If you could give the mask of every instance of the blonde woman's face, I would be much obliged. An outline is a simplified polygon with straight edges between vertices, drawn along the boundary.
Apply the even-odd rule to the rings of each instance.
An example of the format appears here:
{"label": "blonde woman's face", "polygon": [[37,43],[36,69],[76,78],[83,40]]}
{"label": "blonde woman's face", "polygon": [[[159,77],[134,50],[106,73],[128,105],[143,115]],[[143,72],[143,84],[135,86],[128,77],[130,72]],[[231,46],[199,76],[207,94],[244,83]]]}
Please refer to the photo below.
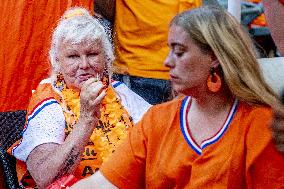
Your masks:
{"label": "blonde woman's face", "polygon": [[211,59],[211,55],[204,53],[196,43],[191,39],[186,31],[180,26],[172,25],[170,28],[168,38],[168,43],[170,51],[164,63],[166,67],[170,68],[170,79],[174,90],[177,92],[192,96],[198,95],[199,92],[207,90],[207,79],[210,73]]}
{"label": "blonde woman's face", "polygon": [[101,41],[97,40],[96,41],[90,40],[85,40],[80,43],[76,44],[72,44],[71,42],[65,41],[60,44],[59,49],[59,53],[58,58],[60,70],[68,87],[73,89],[80,90],[83,83],[87,80],[92,77],[102,76],[104,69],[105,65],[105,57]]}

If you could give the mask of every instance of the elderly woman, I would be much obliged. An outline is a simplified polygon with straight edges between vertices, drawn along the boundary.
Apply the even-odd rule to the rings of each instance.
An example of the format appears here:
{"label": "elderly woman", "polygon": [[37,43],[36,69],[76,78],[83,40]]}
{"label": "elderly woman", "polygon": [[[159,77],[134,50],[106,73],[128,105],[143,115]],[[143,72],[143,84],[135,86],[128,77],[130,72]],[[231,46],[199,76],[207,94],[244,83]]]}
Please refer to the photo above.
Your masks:
{"label": "elderly woman", "polygon": [[165,61],[165,65],[170,68],[170,79],[175,90],[185,96],[164,104],[153,106],[130,132],[126,140],[117,148],[108,161],[104,163],[96,174],[75,184],[72,188],[164,188],[190,188],[194,189],[207,188],[284,188],[284,157],[276,149],[272,142],[269,125],[272,117],[271,107],[280,109],[280,102],[272,90],[265,82],[258,66],[252,42],[236,20],[223,9],[210,7],[204,7],[179,14],[171,21],[168,39],[170,50],[169,54]]}
{"label": "elderly woman", "polygon": [[110,67],[114,58],[111,45],[102,26],[83,8],[73,8],[65,13],[59,22],[53,34],[50,52],[50,58],[53,68],[53,72],[50,78],[42,81],[34,93],[29,103],[27,121],[21,142],[12,148],[12,154],[20,161],[19,165],[24,163],[35,182],[33,185],[29,176],[18,168],[18,175],[22,178],[21,183],[27,187],[35,187],[44,188],[57,179],[64,175],[73,174],[78,178],[86,177],[97,171],[101,163],[108,158],[109,154],[113,152],[115,147],[120,144],[125,137],[128,129],[141,118],[144,113],[150,106],[147,102],[130,90],[122,83],[114,81],[110,82]]}

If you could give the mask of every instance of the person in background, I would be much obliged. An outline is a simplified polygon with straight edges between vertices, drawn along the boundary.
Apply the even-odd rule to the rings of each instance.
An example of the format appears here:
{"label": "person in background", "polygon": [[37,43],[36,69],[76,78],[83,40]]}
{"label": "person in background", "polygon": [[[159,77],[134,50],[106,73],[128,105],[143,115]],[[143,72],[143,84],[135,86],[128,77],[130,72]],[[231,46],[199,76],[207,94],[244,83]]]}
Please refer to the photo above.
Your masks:
{"label": "person in background", "polygon": [[[282,20],[284,16],[284,1],[282,0],[263,0],[263,4],[265,12],[265,14],[271,34],[274,41],[281,56],[283,56],[284,54],[284,25]],[[275,110],[275,116],[273,121],[272,128],[273,134],[277,148],[280,152],[284,153],[284,114],[280,111]],[[282,98],[283,104],[284,102],[284,88],[283,91]]]}
{"label": "person in background", "polygon": [[174,0],[146,0],[142,3],[138,1],[128,0],[96,0],[94,2],[95,12],[98,17],[103,16],[114,22],[114,43],[116,59],[114,63],[114,78],[124,82],[127,86],[142,97],[151,104],[155,104],[167,101],[171,99],[172,95],[169,79],[169,69],[164,66],[163,62],[168,52],[168,48],[166,43],[169,21],[179,12],[201,6],[203,0],[182,0],[178,1]]}
{"label": "person in background", "polygon": [[[78,180],[94,173],[122,141],[133,124],[137,123],[150,106],[145,100],[126,87],[123,83],[110,80],[111,74],[111,65],[114,59],[112,47],[102,26],[86,9],[76,7],[66,11],[60,20],[53,33],[50,51],[50,60],[53,70],[51,76],[41,82],[33,94],[28,107],[28,114],[22,140],[18,143],[11,147],[12,153],[18,160],[18,173],[21,184],[28,188],[45,188],[56,180],[72,173]],[[25,165],[28,171],[26,173]]]}
{"label": "person in background", "polygon": [[154,106],[144,115],[142,119],[130,132],[126,140],[117,148],[108,161],[104,163],[96,174],[73,185],[72,189],[103,188],[216,188],[284,188],[284,156],[277,151],[272,141],[270,126],[272,115],[272,108],[280,108],[281,104],[277,96],[264,80],[257,61],[254,47],[250,38],[233,16],[223,9],[207,6],[178,14],[171,22],[168,39],[170,50],[169,54],[165,61],[165,65],[170,69],[170,78],[174,90],[185,95],[185,96],[166,103]]}
{"label": "person in background", "polygon": [[282,20],[284,13],[284,1],[278,0],[272,1],[274,0],[263,0],[263,3],[265,15],[268,23],[269,29],[274,40],[279,51],[282,56],[284,55],[284,39],[283,28],[284,28]]}

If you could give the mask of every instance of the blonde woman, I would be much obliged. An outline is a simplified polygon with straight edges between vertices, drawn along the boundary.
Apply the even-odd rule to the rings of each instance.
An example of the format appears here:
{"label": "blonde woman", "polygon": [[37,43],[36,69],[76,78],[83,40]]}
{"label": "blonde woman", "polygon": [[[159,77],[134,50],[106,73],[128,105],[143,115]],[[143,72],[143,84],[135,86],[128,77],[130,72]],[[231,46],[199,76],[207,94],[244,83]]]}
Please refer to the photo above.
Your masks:
{"label": "blonde woman", "polygon": [[196,188],[237,188],[284,188],[284,157],[276,149],[271,138],[270,123],[272,115],[271,107],[280,109],[281,105],[277,97],[265,82],[258,66],[253,46],[249,37],[242,29],[238,22],[228,13],[220,8],[203,7],[179,14],[172,20],[169,30],[168,43],[170,50],[169,54],[165,61],[165,65],[170,68],[170,79],[175,90],[186,96],[164,104],[153,106],[130,132],[128,137],[124,142],[101,168],[99,172],[92,176],[75,184],[73,188],[85,189],[90,188]]}
{"label": "blonde woman", "polygon": [[[50,184],[63,176],[73,174],[78,179],[92,175],[122,141],[133,124],[138,122],[150,105],[139,96],[126,87],[123,83],[110,80],[111,74],[111,64],[114,59],[111,45],[103,28],[96,19],[91,16],[88,11],[82,8],[74,8],[65,12],[52,35],[52,42],[50,52],[50,59],[53,69],[51,77],[41,82],[34,93],[29,103],[27,121],[21,142],[12,147],[12,153],[18,160],[18,175],[22,185],[28,188],[45,188]],[[26,172],[25,165],[28,171]]]}

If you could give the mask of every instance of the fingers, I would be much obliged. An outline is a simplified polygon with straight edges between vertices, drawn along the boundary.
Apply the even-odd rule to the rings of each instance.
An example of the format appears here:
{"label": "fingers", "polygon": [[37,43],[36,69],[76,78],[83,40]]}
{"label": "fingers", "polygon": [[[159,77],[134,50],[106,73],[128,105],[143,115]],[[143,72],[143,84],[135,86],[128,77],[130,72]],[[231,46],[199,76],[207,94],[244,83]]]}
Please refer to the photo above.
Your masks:
{"label": "fingers", "polygon": [[106,90],[103,90],[96,99],[100,102],[102,101],[102,100],[106,95]]}
{"label": "fingers", "polygon": [[102,100],[106,95],[106,90],[102,90],[98,96],[93,100],[92,100],[91,104],[94,105],[100,104]]}
{"label": "fingers", "polygon": [[274,116],[273,123],[272,121],[271,127],[274,133],[275,132],[282,132],[284,136],[284,120],[283,116],[281,117]]}
{"label": "fingers", "polygon": [[[97,98],[92,102],[91,103],[93,107],[101,107],[99,106],[98,106],[106,95],[106,90],[103,90]],[[95,108],[94,111],[94,116],[98,118],[100,118],[100,108]]]}
{"label": "fingers", "polygon": [[93,84],[93,86],[97,83],[102,83],[96,79],[98,78],[89,78],[88,80],[83,83],[81,91],[82,90],[86,90],[86,89],[91,87]]}
{"label": "fingers", "polygon": [[273,137],[275,145],[275,146],[279,152],[280,152],[284,153],[284,132],[281,133],[277,132],[273,132]]}
{"label": "fingers", "polygon": [[97,96],[102,92],[105,87],[102,83],[103,82],[96,82],[91,84],[90,84],[89,88],[90,88],[92,94],[96,96]]}
{"label": "fingers", "polygon": [[106,91],[105,87],[102,83],[101,81],[96,81],[93,77],[85,82],[83,87],[81,89],[80,98],[82,107],[86,107],[84,106],[90,107],[97,106],[102,100],[105,96],[106,95]]}
{"label": "fingers", "polygon": [[284,154],[284,144],[283,143],[281,144],[275,144],[275,145],[277,149],[277,150],[283,154]]}
{"label": "fingers", "polygon": [[273,137],[275,145],[279,152],[280,152],[284,153],[284,120],[283,115],[278,114],[274,114],[274,119],[271,126],[272,130]]}
{"label": "fingers", "polygon": [[89,79],[83,83],[81,90],[81,95],[87,99],[91,99],[89,100],[96,98],[100,93],[106,86],[100,81],[99,81],[95,78],[91,78]]}
{"label": "fingers", "polygon": [[273,137],[276,143],[283,143],[284,145],[284,131],[274,130],[273,131]]}

